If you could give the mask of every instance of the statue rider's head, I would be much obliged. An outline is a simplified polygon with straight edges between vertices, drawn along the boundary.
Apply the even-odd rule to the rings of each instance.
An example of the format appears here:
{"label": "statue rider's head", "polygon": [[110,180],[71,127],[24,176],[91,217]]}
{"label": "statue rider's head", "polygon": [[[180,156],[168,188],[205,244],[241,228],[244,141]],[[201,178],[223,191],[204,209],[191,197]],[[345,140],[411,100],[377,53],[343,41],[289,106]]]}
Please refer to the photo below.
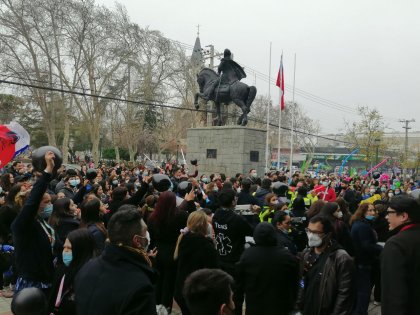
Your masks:
{"label": "statue rider's head", "polygon": [[225,49],[224,52],[224,58],[227,58],[225,57],[230,58],[231,56],[231,51],[229,49]]}

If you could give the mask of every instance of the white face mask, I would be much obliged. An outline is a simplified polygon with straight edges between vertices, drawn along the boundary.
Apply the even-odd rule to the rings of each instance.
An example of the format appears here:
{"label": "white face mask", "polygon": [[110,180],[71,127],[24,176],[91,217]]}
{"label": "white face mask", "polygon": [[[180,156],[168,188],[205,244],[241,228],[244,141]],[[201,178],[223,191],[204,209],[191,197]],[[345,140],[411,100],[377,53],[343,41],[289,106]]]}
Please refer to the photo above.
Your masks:
{"label": "white face mask", "polygon": [[146,233],[145,237],[147,241],[147,244],[141,244],[141,247],[146,251],[147,251],[150,243],[150,235],[148,231],[146,231]]}
{"label": "white face mask", "polygon": [[333,215],[337,218],[339,219],[343,217],[343,215],[342,211],[338,211],[340,212],[334,212]]}
{"label": "white face mask", "polygon": [[325,188],[326,187],[328,186],[328,182],[322,182],[322,184]]}
{"label": "white face mask", "polygon": [[309,247],[317,247],[321,246],[322,242],[322,238],[318,235],[311,232],[307,232],[308,239],[308,243]]}
{"label": "white face mask", "polygon": [[388,197],[393,197],[395,195],[392,193],[388,193]]}
{"label": "white face mask", "polygon": [[376,189],[370,189],[370,193],[373,194],[375,193]]}
{"label": "white face mask", "polygon": [[256,172],[255,173],[251,173],[251,175],[253,178],[257,178],[258,176]]}

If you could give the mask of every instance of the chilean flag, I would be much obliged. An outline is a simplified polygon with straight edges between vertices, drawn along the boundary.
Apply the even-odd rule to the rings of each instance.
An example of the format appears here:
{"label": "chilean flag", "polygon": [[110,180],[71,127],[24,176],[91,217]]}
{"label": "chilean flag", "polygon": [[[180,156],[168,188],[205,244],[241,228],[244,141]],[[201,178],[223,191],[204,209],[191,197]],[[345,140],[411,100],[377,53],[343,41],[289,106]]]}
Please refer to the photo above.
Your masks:
{"label": "chilean flag", "polygon": [[285,109],[284,98],[284,80],[283,61],[283,55],[281,55],[281,59],[280,66],[277,78],[276,84],[280,89],[279,97],[280,101],[280,106],[281,110],[283,110]]}
{"label": "chilean flag", "polygon": [[30,137],[27,131],[18,123],[13,121],[9,124],[5,125],[0,125],[0,169],[7,165],[10,161],[18,155],[22,153],[29,148]]}

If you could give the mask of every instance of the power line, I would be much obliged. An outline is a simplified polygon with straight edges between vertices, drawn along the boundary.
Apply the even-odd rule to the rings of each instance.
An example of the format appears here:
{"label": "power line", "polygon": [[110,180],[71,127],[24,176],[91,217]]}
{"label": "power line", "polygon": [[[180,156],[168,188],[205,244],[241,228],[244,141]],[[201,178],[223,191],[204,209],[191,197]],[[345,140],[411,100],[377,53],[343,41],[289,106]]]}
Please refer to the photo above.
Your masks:
{"label": "power line", "polygon": [[[330,108],[335,110],[344,111],[349,114],[358,115],[358,112],[351,107],[343,105],[339,103],[323,98],[311,93],[301,89],[295,88],[296,94],[306,99],[316,103]],[[240,63],[243,66],[248,70],[249,70],[262,80],[268,83],[269,81],[269,76],[259,71]],[[165,37],[166,39],[170,41],[188,48],[193,49],[194,46],[178,41]],[[271,85],[276,83],[274,79],[271,79],[270,81]],[[291,87],[286,84],[286,89],[290,91]]]}
{"label": "power line", "polygon": [[[83,92],[72,91],[59,88],[55,88],[17,82],[4,80],[0,80],[0,83],[2,83],[19,86],[37,89],[52,91],[69,94],[76,95],[84,97],[94,97],[99,99],[103,99],[112,101],[130,103],[146,106],[154,106],[164,108],[180,110],[193,111],[209,113],[215,113],[215,111],[211,111],[202,109],[189,108],[172,106],[167,104],[161,103],[156,103],[144,101],[137,101],[113,97]],[[293,129],[294,132],[300,134],[332,141],[350,145],[354,146],[357,144],[349,142],[310,133],[295,129]],[[249,120],[259,123],[265,123],[265,121],[254,118],[251,117]],[[269,124],[270,126],[278,128],[278,125],[270,122]],[[280,127],[281,129],[290,131],[292,128],[284,127]],[[228,117],[237,117],[232,114],[228,114]]]}

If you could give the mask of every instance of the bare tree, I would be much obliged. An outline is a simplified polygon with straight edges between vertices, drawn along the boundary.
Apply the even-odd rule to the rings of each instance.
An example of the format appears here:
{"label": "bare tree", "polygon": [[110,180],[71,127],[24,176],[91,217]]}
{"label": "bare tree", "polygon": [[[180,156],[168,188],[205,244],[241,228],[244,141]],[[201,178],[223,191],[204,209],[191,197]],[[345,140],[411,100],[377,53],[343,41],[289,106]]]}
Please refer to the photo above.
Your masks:
{"label": "bare tree", "polygon": [[366,106],[361,106],[357,108],[361,120],[352,123],[345,121],[346,130],[345,139],[352,144],[349,148],[353,149],[356,147],[360,148],[360,153],[365,155],[367,164],[374,162],[376,152],[383,153],[387,146],[383,139],[383,137],[385,126],[383,118],[377,109],[371,109]]}

